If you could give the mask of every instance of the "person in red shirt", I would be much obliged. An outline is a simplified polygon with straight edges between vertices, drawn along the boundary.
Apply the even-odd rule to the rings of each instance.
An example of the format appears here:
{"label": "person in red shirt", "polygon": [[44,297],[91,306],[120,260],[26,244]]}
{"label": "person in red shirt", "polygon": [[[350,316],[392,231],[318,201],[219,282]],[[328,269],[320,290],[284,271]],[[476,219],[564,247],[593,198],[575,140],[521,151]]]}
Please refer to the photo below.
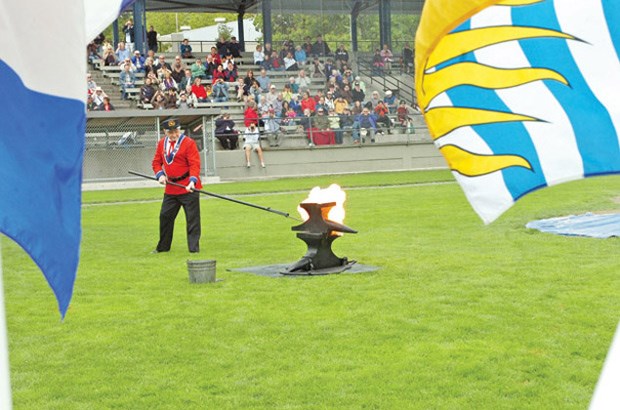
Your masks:
{"label": "person in red shirt", "polygon": [[245,111],[244,112],[244,125],[249,128],[250,124],[254,124],[258,126],[259,119],[258,112],[256,108],[256,104],[253,100],[249,100],[247,103],[247,107]]}
{"label": "person in red shirt", "polygon": [[[169,252],[172,243],[175,219],[182,206],[186,217],[187,240],[189,252],[194,253],[199,252],[199,242],[201,231],[199,193],[194,190],[203,188],[199,177],[201,167],[198,149],[193,139],[184,135],[180,129],[180,122],[176,119],[168,119],[161,124],[167,136],[159,141],[152,163],[152,168],[160,184],[165,185],[165,190],[160,215],[160,237],[156,249],[151,253]],[[183,187],[172,185],[166,182],[172,182],[183,185]]]}
{"label": "person in red shirt", "polygon": [[206,88],[201,84],[201,79],[200,77],[196,77],[194,81],[194,83],[191,87],[191,91],[195,96],[197,101],[200,102],[204,102],[208,101],[208,96]]}
{"label": "person in red shirt", "polygon": [[309,91],[308,93],[307,91],[303,93],[303,97],[301,101],[301,108],[303,112],[307,109],[309,109],[313,114],[315,111],[316,103],[315,99],[311,97]]}

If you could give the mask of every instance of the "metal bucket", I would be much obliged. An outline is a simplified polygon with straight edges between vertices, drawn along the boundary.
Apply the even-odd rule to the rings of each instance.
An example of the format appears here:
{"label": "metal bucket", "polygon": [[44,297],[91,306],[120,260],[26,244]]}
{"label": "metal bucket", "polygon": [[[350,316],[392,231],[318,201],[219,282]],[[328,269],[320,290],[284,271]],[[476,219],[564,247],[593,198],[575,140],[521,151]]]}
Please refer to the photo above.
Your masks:
{"label": "metal bucket", "polygon": [[187,260],[188,271],[189,275],[189,283],[211,283],[216,281],[216,260]]}

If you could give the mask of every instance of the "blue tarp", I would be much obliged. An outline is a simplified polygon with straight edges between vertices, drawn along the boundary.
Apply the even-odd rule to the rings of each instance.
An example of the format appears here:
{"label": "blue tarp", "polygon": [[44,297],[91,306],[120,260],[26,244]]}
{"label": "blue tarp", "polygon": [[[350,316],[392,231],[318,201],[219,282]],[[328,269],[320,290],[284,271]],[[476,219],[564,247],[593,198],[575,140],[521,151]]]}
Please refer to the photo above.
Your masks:
{"label": "blue tarp", "polygon": [[573,215],[542,220],[533,221],[526,224],[526,228],[541,230],[539,231],[562,235],[577,236],[584,236],[598,238],[620,237],[620,213],[606,214],[599,214],[588,213],[580,215]]}

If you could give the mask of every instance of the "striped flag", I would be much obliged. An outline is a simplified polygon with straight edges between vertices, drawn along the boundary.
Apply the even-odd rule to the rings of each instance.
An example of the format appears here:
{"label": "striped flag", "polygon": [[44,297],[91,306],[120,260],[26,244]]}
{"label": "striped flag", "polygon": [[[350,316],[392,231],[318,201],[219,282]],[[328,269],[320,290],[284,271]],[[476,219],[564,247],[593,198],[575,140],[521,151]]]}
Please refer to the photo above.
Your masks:
{"label": "striped flag", "polygon": [[490,223],[512,206],[515,201],[533,190],[581,178],[620,172],[620,25],[620,3],[616,0],[474,0],[465,2],[458,0],[427,0],[416,39],[416,88],[420,105],[435,143],[444,156],[472,206],[485,223]]}
{"label": "striped flag", "polygon": [[36,1],[0,1],[0,80],[2,84],[0,95],[0,164],[0,231],[14,240],[29,254],[40,268],[56,296],[61,316],[65,315],[70,302],[79,258],[80,229],[81,181],[85,131],[86,69],[86,44],[111,23],[130,2],[126,0],[40,0]]}

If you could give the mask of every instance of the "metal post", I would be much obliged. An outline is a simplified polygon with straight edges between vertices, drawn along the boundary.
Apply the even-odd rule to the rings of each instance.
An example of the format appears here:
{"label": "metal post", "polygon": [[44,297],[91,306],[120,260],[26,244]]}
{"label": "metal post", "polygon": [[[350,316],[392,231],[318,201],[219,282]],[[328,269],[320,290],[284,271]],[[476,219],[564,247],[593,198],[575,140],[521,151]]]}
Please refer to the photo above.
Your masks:
{"label": "metal post", "polygon": [[272,43],[272,25],[271,4],[271,0],[263,0],[262,3],[263,27],[263,42],[264,44],[268,43]]}
{"label": "metal post", "polygon": [[245,51],[244,25],[244,19],[245,11],[241,5],[239,12],[237,16],[238,30],[238,41],[240,45],[240,51]]}
{"label": "metal post", "polygon": [[[8,340],[8,336],[6,322],[6,312],[4,299],[3,282],[2,255],[2,250],[0,245],[0,408],[10,410],[12,407],[12,402],[10,382],[10,374]],[[0,237],[1,242],[2,237]]]}
{"label": "metal post", "polygon": [[391,9],[390,0],[379,0],[379,15],[380,37],[380,44],[379,48],[382,48],[384,44],[388,44],[388,46],[391,50]]}
{"label": "metal post", "polygon": [[134,32],[134,37],[135,50],[139,51],[144,55],[146,52],[145,44],[146,34],[146,21],[145,0],[137,0],[133,6]]}
{"label": "metal post", "polygon": [[118,45],[119,41],[119,32],[118,19],[114,21],[112,25],[113,27],[113,44],[115,50]]}
{"label": "metal post", "polygon": [[203,145],[205,148],[205,178],[207,175],[207,152],[210,151],[213,170],[213,175],[217,176],[216,167],[215,143],[214,130],[215,130],[214,123],[214,118],[215,117],[211,116],[211,121],[210,134],[211,144],[209,149],[207,151],[207,139],[206,141],[207,135],[207,131],[206,124],[207,126],[206,116],[203,116]]}
{"label": "metal post", "polygon": [[352,47],[351,51],[353,52],[357,52],[358,50],[358,43],[357,22],[357,16],[351,15],[350,25],[351,29],[351,43]]}

